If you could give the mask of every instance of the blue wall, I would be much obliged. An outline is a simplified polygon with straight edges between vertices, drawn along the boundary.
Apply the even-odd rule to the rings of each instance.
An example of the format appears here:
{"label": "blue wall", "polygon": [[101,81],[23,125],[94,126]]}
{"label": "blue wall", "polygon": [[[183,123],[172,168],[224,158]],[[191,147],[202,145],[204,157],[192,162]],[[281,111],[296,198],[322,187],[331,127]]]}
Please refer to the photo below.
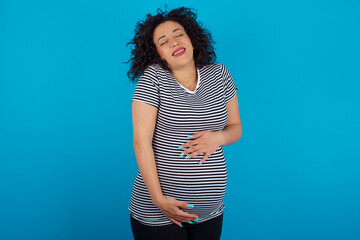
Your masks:
{"label": "blue wall", "polygon": [[243,126],[243,135],[239,142],[225,148],[229,171],[229,182],[225,200],[226,209],[222,239],[271,240],[360,239],[360,136],[359,90],[360,84],[360,2],[356,0],[323,1],[317,0],[295,1],[276,0],[272,1],[249,0],[245,1],[135,1],[21,1],[7,0],[0,4],[0,240],[121,239],[132,239],[127,208],[137,167],[132,147],[131,98],[135,85],[129,82],[126,75],[129,66],[122,63],[130,58],[130,49],[124,45],[132,38],[136,22],[166,3],[172,8],[184,5],[198,9],[198,19],[213,33],[218,60],[229,68],[238,87],[240,114]]}

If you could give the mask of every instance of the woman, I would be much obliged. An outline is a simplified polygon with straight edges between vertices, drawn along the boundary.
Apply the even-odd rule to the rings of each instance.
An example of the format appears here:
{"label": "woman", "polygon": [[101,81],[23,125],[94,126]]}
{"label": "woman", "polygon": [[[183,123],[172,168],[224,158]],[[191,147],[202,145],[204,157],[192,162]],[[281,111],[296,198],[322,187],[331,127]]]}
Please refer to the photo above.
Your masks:
{"label": "woman", "polygon": [[135,239],[220,239],[224,207],[223,200],[226,188],[227,174],[225,159],[222,146],[232,144],[240,139],[242,132],[236,93],[237,89],[229,71],[224,65],[215,62],[216,57],[210,33],[196,22],[196,14],[187,8],[182,7],[168,12],[159,11],[155,16],[147,15],[147,19],[137,24],[134,38],[129,44],[133,44],[131,66],[128,75],[132,81],[138,80],[132,100],[133,134],[133,144],[139,171],[135,180],[129,206],[132,230]]}

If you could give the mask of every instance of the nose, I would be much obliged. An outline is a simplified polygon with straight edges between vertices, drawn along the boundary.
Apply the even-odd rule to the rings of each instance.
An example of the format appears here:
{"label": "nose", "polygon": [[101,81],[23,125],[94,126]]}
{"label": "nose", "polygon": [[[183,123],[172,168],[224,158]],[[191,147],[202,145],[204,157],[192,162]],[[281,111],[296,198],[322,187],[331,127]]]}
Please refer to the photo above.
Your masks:
{"label": "nose", "polygon": [[172,38],[171,42],[170,42],[172,47],[174,47],[178,45],[179,44],[177,40],[178,39]]}

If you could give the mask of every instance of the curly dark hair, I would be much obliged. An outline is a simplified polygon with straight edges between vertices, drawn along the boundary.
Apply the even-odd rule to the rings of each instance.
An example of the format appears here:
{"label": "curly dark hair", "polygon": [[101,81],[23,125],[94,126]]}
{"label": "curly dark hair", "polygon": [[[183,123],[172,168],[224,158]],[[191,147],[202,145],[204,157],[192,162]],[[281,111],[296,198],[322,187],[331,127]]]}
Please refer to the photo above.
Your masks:
{"label": "curly dark hair", "polygon": [[202,23],[196,21],[197,15],[195,9],[193,12],[191,8],[181,7],[167,12],[165,7],[165,12],[158,8],[157,11],[157,15],[153,16],[151,14],[147,14],[145,20],[137,22],[135,32],[135,37],[129,42],[125,46],[132,45],[134,46],[131,51],[131,59],[125,63],[131,62],[130,70],[128,71],[127,75],[132,82],[136,82],[147,67],[153,64],[158,64],[165,69],[170,70],[165,60],[161,59],[159,54],[153,41],[153,33],[156,27],[160,24],[167,21],[173,21],[177,22],[182,26],[189,37],[194,48],[193,56],[196,67],[201,67],[216,62],[216,55],[214,51],[214,43],[210,32],[204,28]]}

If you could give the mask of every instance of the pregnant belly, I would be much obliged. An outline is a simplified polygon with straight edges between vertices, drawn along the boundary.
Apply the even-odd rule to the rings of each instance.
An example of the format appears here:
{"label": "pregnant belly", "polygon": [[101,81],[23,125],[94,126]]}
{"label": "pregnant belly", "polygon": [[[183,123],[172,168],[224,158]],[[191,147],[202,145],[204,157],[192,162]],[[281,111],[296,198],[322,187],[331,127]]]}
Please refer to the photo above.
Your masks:
{"label": "pregnant belly", "polygon": [[166,159],[160,157],[156,157],[156,161],[160,183],[162,188],[163,194],[168,197],[172,197],[180,201],[183,201],[194,205],[194,209],[188,209],[183,211],[197,214],[200,218],[204,217],[217,210],[222,205],[227,183],[227,172],[225,159],[221,146],[201,165],[199,163],[204,155],[200,155],[190,159],[186,159],[183,157],[169,155]]}

